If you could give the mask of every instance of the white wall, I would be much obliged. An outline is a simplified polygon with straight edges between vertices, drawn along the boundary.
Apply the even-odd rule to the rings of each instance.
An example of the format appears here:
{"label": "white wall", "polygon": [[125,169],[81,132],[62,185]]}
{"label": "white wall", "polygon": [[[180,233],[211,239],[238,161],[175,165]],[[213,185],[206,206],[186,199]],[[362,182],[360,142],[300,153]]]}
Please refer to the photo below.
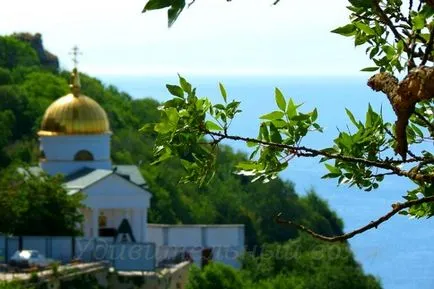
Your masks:
{"label": "white wall", "polygon": [[[110,150],[110,134],[101,134],[97,135],[71,135],[49,136],[40,136],[40,147],[44,152],[45,156],[45,160],[41,160],[40,166],[48,173],[52,175],[58,173],[69,174],[81,168],[86,167],[105,169],[111,169]],[[74,159],[75,154],[82,150],[86,150],[93,154],[94,161],[76,162]]]}
{"label": "white wall", "polygon": [[57,161],[62,160],[73,160],[76,153],[81,150],[89,150],[93,155],[95,160],[105,160],[110,159],[110,134],[99,134],[97,135],[70,135],[48,136],[40,136],[40,142],[41,148],[44,152],[47,160]]}
{"label": "white wall", "polygon": [[168,243],[167,245],[171,246],[182,247],[186,246],[201,247],[206,245],[202,243],[202,228],[200,227],[178,226],[174,227],[170,227],[168,230]]}
{"label": "white wall", "polygon": [[113,174],[97,182],[82,191],[86,194],[86,198],[83,203],[90,208],[130,209],[131,208],[149,208],[150,202],[151,194],[144,189],[130,182],[118,175]]}
{"label": "white wall", "polygon": [[239,267],[239,263],[237,257],[244,252],[244,225],[174,225],[148,224],[148,234],[147,241],[157,244],[157,262],[163,261],[164,259],[173,258],[179,253],[188,252],[191,256],[196,264],[200,266],[201,262],[201,253],[204,248],[212,248],[213,254],[213,259],[235,267]]}
{"label": "white wall", "polygon": [[[244,240],[243,238],[244,234],[244,227],[227,227],[221,226],[223,227],[208,227],[206,230],[206,245],[212,247],[225,245],[223,246],[244,246]],[[242,230],[242,234],[240,234],[240,230]]]}
{"label": "white wall", "polygon": [[144,189],[130,182],[118,175],[112,174],[105,178],[82,190],[86,196],[83,203],[88,209],[84,211],[85,222],[84,223],[84,237],[93,237],[93,229],[95,225],[94,212],[98,217],[102,211],[107,218],[107,227],[118,228],[122,220],[126,218],[129,222],[133,231],[134,236],[138,242],[145,242],[147,237],[147,213],[150,203],[151,194]]}
{"label": "white wall", "polygon": [[164,243],[163,229],[162,227],[154,226],[149,224],[145,224],[147,225],[147,234],[148,232],[147,238],[147,242],[151,242],[156,244],[158,246],[162,246]]}

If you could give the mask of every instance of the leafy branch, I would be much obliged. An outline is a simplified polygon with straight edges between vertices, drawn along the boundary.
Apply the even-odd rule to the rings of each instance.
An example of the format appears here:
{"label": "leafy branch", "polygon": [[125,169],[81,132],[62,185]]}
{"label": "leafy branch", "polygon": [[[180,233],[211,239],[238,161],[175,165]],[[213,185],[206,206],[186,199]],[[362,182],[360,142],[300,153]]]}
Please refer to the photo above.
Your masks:
{"label": "leafy branch", "polygon": [[[167,85],[168,90],[175,97],[161,106],[161,122],[144,126],[141,131],[152,131],[158,134],[154,152],[157,163],[175,157],[179,158],[187,173],[182,181],[205,184],[214,177],[217,149],[223,140],[242,141],[253,150],[248,159],[235,166],[238,174],[252,177],[252,181],[261,180],[266,183],[277,177],[278,173],[286,169],[290,161],[296,157],[318,157],[320,163],[324,163],[327,173],[322,177],[337,179],[339,185],[355,186],[368,191],[379,188],[382,181],[392,175],[404,177],[414,182],[416,187],[405,195],[406,202],[394,204],[390,212],[367,225],[350,233],[333,237],[322,236],[303,226],[278,217],[278,222],[292,225],[320,239],[328,241],[342,241],[376,227],[398,213],[418,218],[432,216],[434,212],[434,155],[418,146],[425,141],[432,142],[434,137],[434,48],[434,0],[413,0],[403,9],[401,0],[349,0],[350,23],[334,29],[333,33],[353,38],[355,46],[365,46],[367,55],[373,62],[373,66],[361,69],[368,72],[379,72],[368,79],[367,85],[374,90],[384,93],[395,113],[396,119],[394,123],[388,122],[369,105],[364,121],[357,120],[350,110],[345,110],[353,129],[338,132],[332,146],[321,149],[310,148],[302,145],[304,137],[312,133],[320,133],[324,130],[317,121],[318,115],[317,109],[307,112],[300,111],[301,105],[285,98],[279,89],[275,89],[276,110],[260,116],[261,123],[256,138],[233,135],[229,133],[232,121],[240,111],[238,101],[229,101],[224,85],[219,85],[223,103],[212,104],[209,99],[198,97],[191,84],[180,76],[178,85]],[[150,0],[146,5],[144,11],[169,7],[169,27],[185,7],[185,0]],[[396,72],[407,73],[402,80],[397,79]],[[417,156],[413,151],[420,151]],[[402,12],[408,8],[408,13]]]}
{"label": "leafy branch", "polygon": [[304,226],[300,224],[294,222],[290,220],[283,219],[282,214],[278,214],[275,219],[276,222],[283,225],[289,225],[294,227],[318,239],[329,242],[340,242],[345,241],[357,235],[365,232],[373,228],[377,229],[379,225],[385,222],[398,213],[405,209],[410,208],[414,206],[426,204],[434,202],[434,195],[429,197],[425,197],[417,200],[413,200],[402,203],[396,203],[392,205],[392,209],[391,211],[366,225],[350,232],[342,235],[334,236],[327,236],[319,234]]}
{"label": "leafy branch", "polygon": [[[417,162],[418,160],[414,158],[406,160],[397,160],[391,159],[376,161],[339,154],[330,153],[326,150],[319,150],[301,146],[293,146],[280,143],[276,143],[260,140],[254,138],[244,137],[216,132],[214,132],[204,129],[203,133],[211,136],[218,137],[218,142],[224,139],[239,141],[243,141],[247,143],[255,143],[269,147],[281,148],[287,150],[296,156],[303,157],[315,157],[322,156],[328,159],[335,159],[348,162],[359,163],[391,171],[390,173],[383,173],[382,175],[393,175],[403,176],[418,182],[425,182],[429,183],[434,182],[434,174],[419,174],[412,171],[407,171],[400,169],[397,165],[405,163]],[[434,164],[434,159],[430,160],[426,160],[426,164]]]}

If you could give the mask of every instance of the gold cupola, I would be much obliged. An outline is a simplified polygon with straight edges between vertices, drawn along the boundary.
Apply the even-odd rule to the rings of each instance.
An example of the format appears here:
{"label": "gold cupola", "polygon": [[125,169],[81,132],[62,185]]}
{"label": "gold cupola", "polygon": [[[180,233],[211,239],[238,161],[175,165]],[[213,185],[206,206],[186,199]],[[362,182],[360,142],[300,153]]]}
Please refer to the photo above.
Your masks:
{"label": "gold cupola", "polygon": [[46,110],[42,122],[41,129],[38,133],[39,136],[72,135],[86,135],[111,133],[109,122],[107,115],[103,108],[94,100],[80,93],[80,83],[79,74],[77,68],[74,68],[71,75],[70,93],[54,101]]}

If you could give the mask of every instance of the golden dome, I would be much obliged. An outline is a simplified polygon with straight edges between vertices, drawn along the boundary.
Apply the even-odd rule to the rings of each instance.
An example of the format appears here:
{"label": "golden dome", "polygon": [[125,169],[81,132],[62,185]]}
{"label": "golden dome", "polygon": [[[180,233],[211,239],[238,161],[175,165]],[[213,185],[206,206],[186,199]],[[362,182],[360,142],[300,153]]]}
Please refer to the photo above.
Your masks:
{"label": "golden dome", "polygon": [[75,68],[72,75],[71,93],[58,99],[49,106],[45,112],[42,122],[41,129],[37,134],[41,136],[66,135],[100,134],[106,133],[110,133],[110,127],[107,115],[103,108],[94,100],[84,95],[80,94],[80,85],[78,77],[78,73]]}

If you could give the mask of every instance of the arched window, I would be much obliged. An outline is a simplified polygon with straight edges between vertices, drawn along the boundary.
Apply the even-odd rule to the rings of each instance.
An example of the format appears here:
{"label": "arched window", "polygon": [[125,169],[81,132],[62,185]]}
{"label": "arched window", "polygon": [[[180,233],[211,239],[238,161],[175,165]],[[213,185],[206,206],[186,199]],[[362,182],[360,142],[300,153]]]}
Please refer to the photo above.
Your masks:
{"label": "arched window", "polygon": [[75,154],[74,159],[76,161],[90,161],[94,160],[94,158],[92,154],[89,151],[85,150],[81,150]]}

